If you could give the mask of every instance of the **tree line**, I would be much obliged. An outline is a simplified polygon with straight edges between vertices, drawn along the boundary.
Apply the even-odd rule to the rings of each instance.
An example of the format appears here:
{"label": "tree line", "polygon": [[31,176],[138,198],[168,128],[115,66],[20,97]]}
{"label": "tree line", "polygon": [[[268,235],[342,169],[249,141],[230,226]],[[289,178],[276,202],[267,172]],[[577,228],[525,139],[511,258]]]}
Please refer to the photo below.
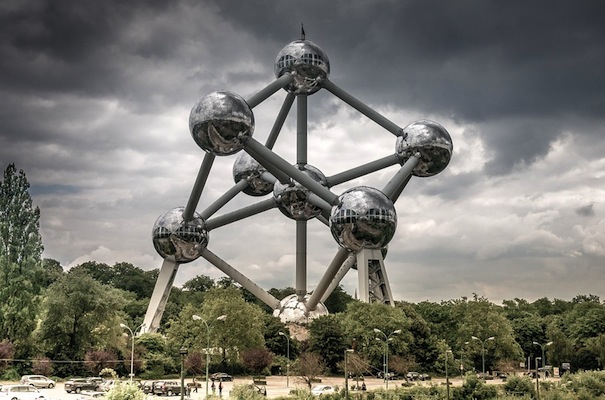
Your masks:
{"label": "tree line", "polygon": [[[40,210],[33,206],[25,173],[11,164],[6,168],[0,188],[0,373],[6,380],[31,372],[60,376],[97,374],[105,368],[112,368],[127,376],[130,370],[130,360],[134,360],[133,368],[139,376],[158,377],[179,372],[181,357],[185,357],[188,373],[200,375],[204,373],[207,351],[211,370],[222,370],[236,374],[285,373],[287,368],[307,378],[323,373],[342,373],[346,353],[349,371],[358,374],[377,374],[382,371],[388,354],[389,370],[398,373],[413,371],[442,374],[447,360],[449,370],[458,372],[481,371],[484,361],[487,370],[507,371],[535,365],[536,357],[545,358],[548,364],[586,370],[602,368],[605,360],[605,307],[596,295],[579,295],[570,300],[542,298],[532,302],[516,298],[497,305],[480,295],[444,301],[412,303],[398,300],[395,306],[360,303],[338,287],[325,303],[330,313],[301,328],[286,325],[272,315],[272,310],[227,277],[216,280],[202,274],[172,290],[158,333],[135,336],[135,352],[131,354],[132,337],[124,325],[135,331],[142,322],[159,270],[146,271],[129,263],[106,264],[90,261],[67,270],[56,260],[42,258],[43,247],[39,229]],[[294,293],[294,288],[274,288],[268,291],[278,299]]]}

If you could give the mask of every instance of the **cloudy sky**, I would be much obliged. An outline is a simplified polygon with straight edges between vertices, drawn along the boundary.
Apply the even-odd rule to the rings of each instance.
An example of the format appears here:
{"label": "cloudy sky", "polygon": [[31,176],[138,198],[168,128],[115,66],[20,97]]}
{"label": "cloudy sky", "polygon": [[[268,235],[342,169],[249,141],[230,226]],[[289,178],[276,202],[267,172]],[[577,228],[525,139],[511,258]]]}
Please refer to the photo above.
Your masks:
{"label": "cloudy sky", "polygon": [[[605,300],[605,75],[602,70],[605,60],[605,4],[600,1],[371,1],[367,0],[301,1],[144,1],[10,0],[0,3],[0,163],[3,170],[11,161],[26,172],[35,204],[40,207],[45,257],[56,259],[67,268],[89,260],[108,263],[125,261],[147,270],[162,265],[150,239],[154,222],[161,213],[187,202],[204,154],[189,135],[188,116],[197,99],[215,90],[229,90],[247,98],[274,81],[273,64],[280,49],[300,37],[300,23],[304,23],[307,38],[321,47],[331,60],[330,80],[402,127],[422,118],[434,120],[449,130],[455,149],[449,168],[434,177],[412,179],[397,202],[398,228],[385,261],[395,298],[412,302],[449,300],[477,293],[496,303],[518,297],[531,301],[543,297],[569,300],[578,294],[595,294]],[[210,232],[210,249],[265,289],[295,286],[295,224],[275,209]],[[394,153],[395,137],[324,90],[309,97],[309,162],[328,176]],[[326,227],[317,220],[309,221],[308,288],[313,290],[338,248]],[[217,157],[198,206],[200,212],[234,184],[230,171],[236,156]],[[254,110],[256,122],[254,137],[264,143],[286,94],[281,90]],[[295,106],[274,148],[277,153],[293,163],[296,126]],[[181,266],[175,283],[179,285],[201,273],[219,279],[222,273],[202,259]],[[332,189],[338,195],[348,187],[362,185],[382,188],[399,168],[395,166]],[[259,201],[241,193],[218,214]],[[346,291],[354,295],[356,278],[352,272],[342,281]]]}

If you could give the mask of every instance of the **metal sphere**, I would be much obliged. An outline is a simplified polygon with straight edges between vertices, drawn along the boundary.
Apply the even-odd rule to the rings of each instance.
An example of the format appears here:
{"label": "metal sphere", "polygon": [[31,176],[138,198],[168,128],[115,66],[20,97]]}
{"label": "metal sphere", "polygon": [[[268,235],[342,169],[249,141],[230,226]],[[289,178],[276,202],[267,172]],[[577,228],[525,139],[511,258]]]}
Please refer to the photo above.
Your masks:
{"label": "metal sphere", "polygon": [[243,98],[236,94],[224,91],[217,91],[202,97],[192,108],[189,119],[189,128],[195,142],[206,152],[219,156],[234,154],[242,149],[246,140],[251,137],[254,130],[254,116],[251,109]]}
{"label": "metal sphere", "polygon": [[333,207],[330,218],[330,230],[339,245],[353,252],[357,252],[363,249],[382,249],[388,244],[395,234],[397,223],[396,211],[393,203],[386,195],[374,188],[362,186],[346,190],[339,198],[340,202],[338,206]]}
{"label": "metal sphere", "polygon": [[444,127],[437,123],[429,120],[419,120],[407,126],[403,129],[403,135],[398,137],[396,143],[396,151],[402,160],[402,165],[412,156],[416,154],[420,154],[420,161],[413,171],[413,175],[420,177],[427,177],[435,175],[439,173],[445,169],[451,159],[453,147],[452,140],[448,132]]}
{"label": "metal sphere", "polygon": [[[308,201],[308,197],[312,192],[298,182],[294,182],[289,184],[283,184],[276,182],[274,186],[273,193],[274,199],[277,206],[280,211],[289,218],[298,221],[304,221],[315,217],[321,214],[322,209]],[[295,166],[304,173],[323,185],[327,187],[327,181],[325,175],[315,167],[308,164],[303,165],[299,164]]]}
{"label": "metal sphere", "polygon": [[317,92],[321,87],[321,83],[329,76],[330,70],[330,63],[327,55],[321,48],[311,41],[305,40],[297,40],[285,46],[277,55],[274,67],[276,79],[286,73],[291,73],[295,80],[284,88],[289,92],[297,94],[311,94]]}
{"label": "metal sphere", "polygon": [[316,309],[311,311],[307,310],[306,303],[310,296],[305,294],[303,302],[299,301],[295,293],[284,298],[280,303],[280,308],[273,311],[273,316],[280,318],[282,323],[294,323],[305,324],[321,316],[330,314],[324,304],[318,303]]}
{"label": "metal sphere", "polygon": [[235,183],[237,183],[243,179],[247,180],[247,187],[242,191],[251,196],[263,196],[272,192],[273,188],[273,183],[262,180],[262,174],[268,171],[252,157],[248,153],[242,152],[236,159],[233,166],[233,175]]}
{"label": "metal sphere", "polygon": [[154,225],[152,233],[152,240],[155,248],[159,255],[165,259],[181,263],[188,263],[200,257],[201,253],[208,243],[208,232],[206,229],[204,220],[196,212],[192,220],[186,221],[183,219],[184,207],[177,207],[166,212],[157,219]]}

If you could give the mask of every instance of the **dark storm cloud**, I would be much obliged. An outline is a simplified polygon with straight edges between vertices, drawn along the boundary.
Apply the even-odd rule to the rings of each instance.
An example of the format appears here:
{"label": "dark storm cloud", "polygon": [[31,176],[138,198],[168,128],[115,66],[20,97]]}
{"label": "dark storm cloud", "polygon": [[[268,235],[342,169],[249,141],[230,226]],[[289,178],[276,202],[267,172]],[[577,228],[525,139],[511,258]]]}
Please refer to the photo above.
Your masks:
{"label": "dark storm cloud", "polygon": [[587,217],[591,217],[595,216],[594,208],[594,204],[589,204],[584,206],[576,208],[575,212],[579,215],[582,216]]}

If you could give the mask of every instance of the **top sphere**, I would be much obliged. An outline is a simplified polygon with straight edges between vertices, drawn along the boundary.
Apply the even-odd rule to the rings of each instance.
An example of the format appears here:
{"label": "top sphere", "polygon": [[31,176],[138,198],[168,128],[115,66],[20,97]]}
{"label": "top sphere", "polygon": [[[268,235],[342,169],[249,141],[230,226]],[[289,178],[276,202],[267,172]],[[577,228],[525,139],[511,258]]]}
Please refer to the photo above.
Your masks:
{"label": "top sphere", "polygon": [[402,165],[411,157],[418,153],[420,156],[420,161],[413,171],[413,175],[420,177],[427,177],[435,175],[444,170],[448,164],[451,158],[453,147],[452,141],[448,132],[444,127],[437,123],[429,120],[421,120],[404,127],[402,136],[397,137],[396,146],[396,151],[402,160]]}
{"label": "top sphere", "polygon": [[234,154],[242,149],[246,140],[251,137],[254,130],[254,115],[245,100],[237,94],[225,91],[215,91],[201,98],[192,108],[189,119],[189,128],[195,142],[205,151],[218,156]]}
{"label": "top sphere", "polygon": [[285,88],[288,92],[298,94],[312,94],[318,91],[321,87],[321,83],[329,76],[330,70],[330,63],[327,55],[321,48],[311,41],[305,40],[297,40],[285,46],[278,54],[275,63],[274,68],[276,79],[286,73],[291,73],[295,79]]}

